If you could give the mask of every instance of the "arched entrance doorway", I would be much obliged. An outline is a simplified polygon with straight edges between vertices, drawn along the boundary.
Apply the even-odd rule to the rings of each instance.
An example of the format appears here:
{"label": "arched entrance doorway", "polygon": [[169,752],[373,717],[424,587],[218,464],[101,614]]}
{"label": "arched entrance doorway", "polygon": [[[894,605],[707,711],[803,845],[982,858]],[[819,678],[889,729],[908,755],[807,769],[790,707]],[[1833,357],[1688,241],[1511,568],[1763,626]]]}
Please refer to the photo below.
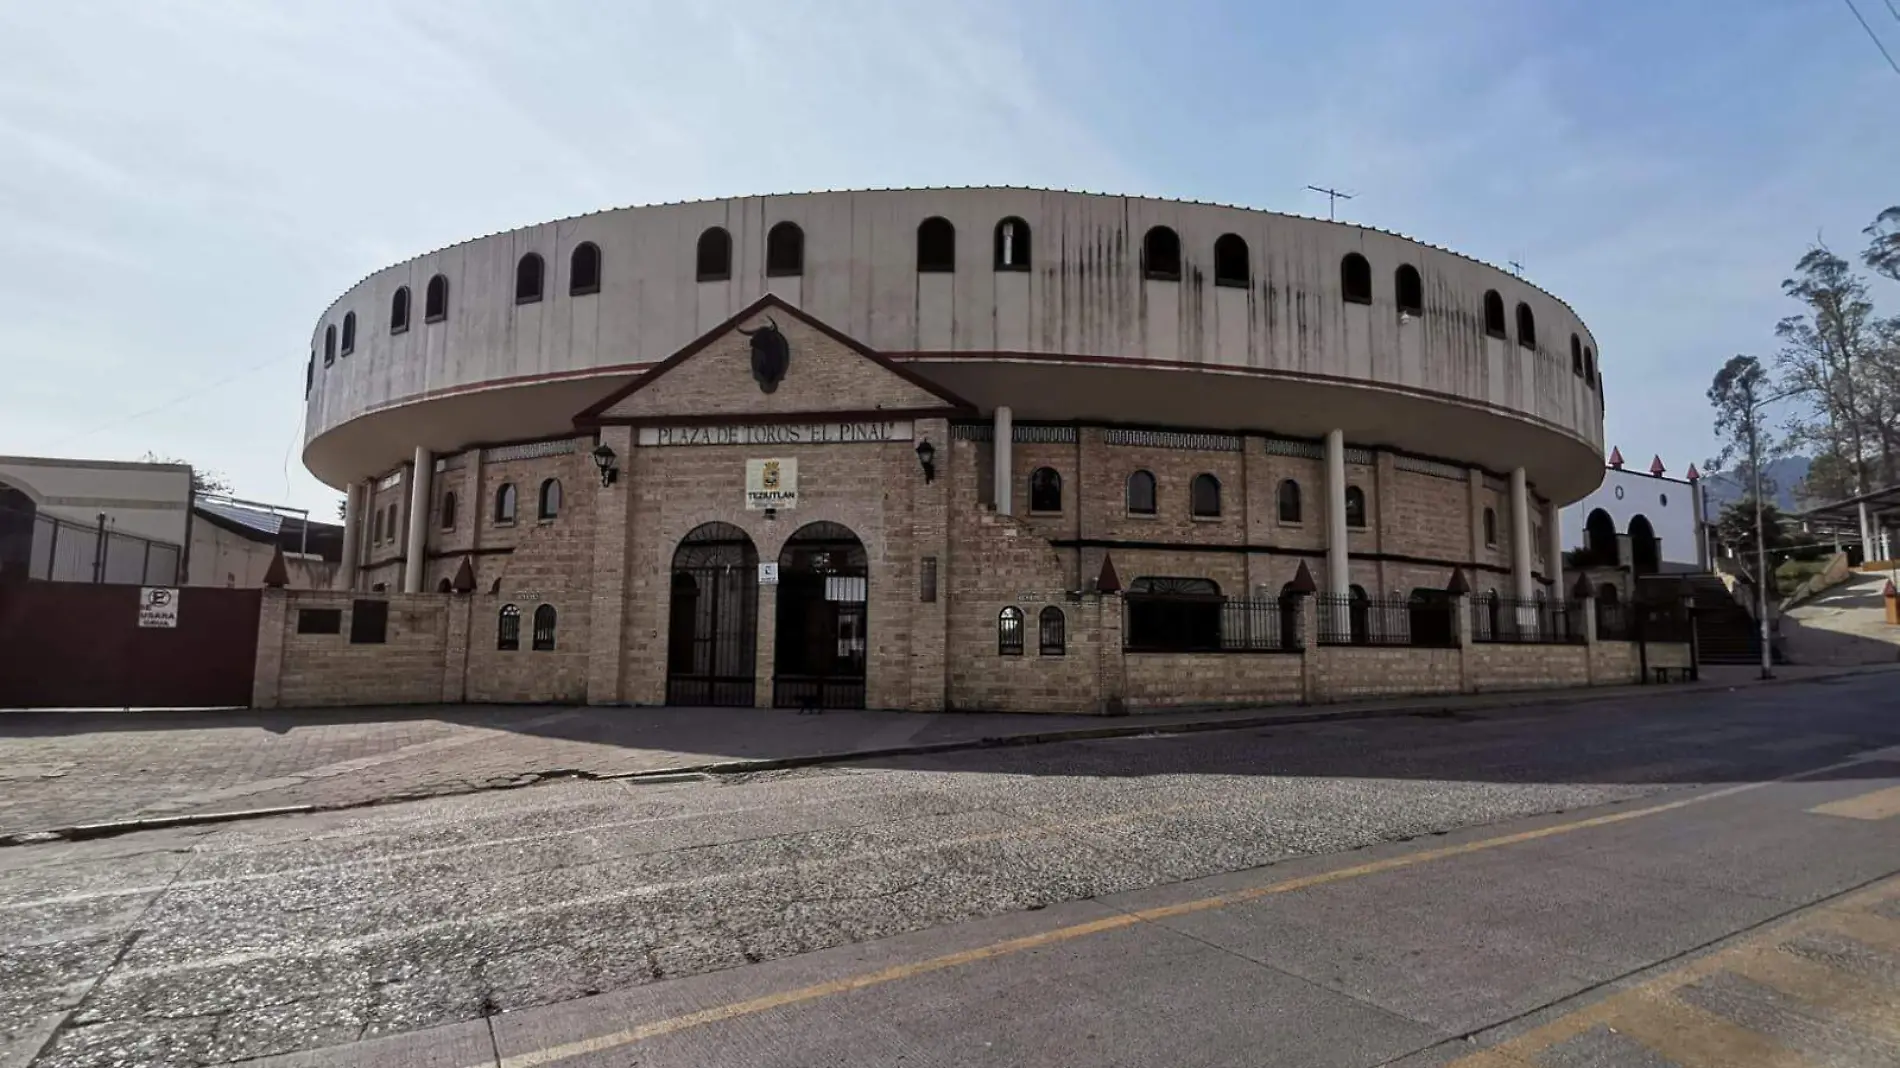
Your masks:
{"label": "arched entrance doorway", "polygon": [[1648,575],[1657,573],[1660,569],[1660,548],[1650,521],[1644,515],[1638,514],[1631,519],[1629,525],[1631,569],[1635,575]]}
{"label": "arched entrance doorway", "polygon": [[788,539],[780,555],[774,667],[774,707],[864,708],[867,657],[868,557],[858,537],[846,527],[832,522],[815,522],[800,528]]}
{"label": "arched entrance doorway", "polygon": [[1615,566],[1618,562],[1617,534],[1613,519],[1605,510],[1598,508],[1591,511],[1586,520],[1585,543],[1585,561],[1581,566]]}
{"label": "arched entrance doorway", "polygon": [[677,546],[671,574],[668,643],[667,704],[751,707],[755,700],[757,612],[757,551],[746,532],[725,522],[711,522],[693,529]]}

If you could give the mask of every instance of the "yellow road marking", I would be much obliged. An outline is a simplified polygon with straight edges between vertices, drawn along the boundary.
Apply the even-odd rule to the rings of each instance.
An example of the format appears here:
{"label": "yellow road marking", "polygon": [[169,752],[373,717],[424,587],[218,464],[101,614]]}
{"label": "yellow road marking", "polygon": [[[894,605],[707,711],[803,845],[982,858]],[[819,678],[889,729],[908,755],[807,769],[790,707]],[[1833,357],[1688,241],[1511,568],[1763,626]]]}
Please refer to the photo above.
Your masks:
{"label": "yellow road marking", "polygon": [[1116,915],[945,955],[721,1005],[601,1035],[502,1058],[498,1068],[532,1068],[575,1057],[621,1047],[686,1030],[1027,951],[1168,918],[1215,910],[1279,895],[1604,826],[1609,826],[1670,812],[1782,783],[1857,766],[1867,760],[1864,756],[1770,780],[1735,785],[1677,800],[1380,860],[1227,893]]}
{"label": "yellow road marking", "polygon": [[1900,785],[1825,804],[1806,810],[1811,813],[1863,820],[1883,820],[1900,815]]}
{"label": "yellow road marking", "polygon": [[1827,929],[1874,948],[1900,953],[1900,922],[1876,914],[1863,912],[1843,912],[1829,915],[1821,925]]}
{"label": "yellow road marking", "polygon": [[1779,950],[1747,955],[1730,966],[1729,970],[1802,1002],[1823,1014],[1889,1043],[1900,1042],[1900,1007],[1895,1006],[1896,991],[1886,984]]}
{"label": "yellow road marking", "polygon": [[1810,1063],[1768,1037],[1720,1016],[1670,996],[1646,993],[1637,1003],[1615,1016],[1611,1026],[1682,1068],[1732,1068],[1741,1064],[1763,1068],[1802,1068]]}

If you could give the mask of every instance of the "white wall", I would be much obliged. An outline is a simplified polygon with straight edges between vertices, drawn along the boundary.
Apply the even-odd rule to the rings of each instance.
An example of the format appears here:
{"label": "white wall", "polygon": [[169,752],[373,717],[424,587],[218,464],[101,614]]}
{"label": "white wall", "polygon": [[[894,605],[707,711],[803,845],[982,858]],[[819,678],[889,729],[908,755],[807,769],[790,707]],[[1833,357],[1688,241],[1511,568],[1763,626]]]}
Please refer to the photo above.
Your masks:
{"label": "white wall", "polygon": [[36,509],[91,529],[97,525],[100,513],[105,513],[108,531],[133,535],[183,547],[187,541],[192,474],[188,466],[0,456],[0,482],[21,490],[34,500]]}
{"label": "white wall", "polygon": [[1699,487],[1683,481],[1656,477],[1635,471],[1606,468],[1604,481],[1595,492],[1560,512],[1566,550],[1581,548],[1585,543],[1585,525],[1591,511],[1601,508],[1613,519],[1619,534],[1628,534],[1630,521],[1639,514],[1647,518],[1661,544],[1662,562],[1695,567],[1699,561],[1695,500]]}

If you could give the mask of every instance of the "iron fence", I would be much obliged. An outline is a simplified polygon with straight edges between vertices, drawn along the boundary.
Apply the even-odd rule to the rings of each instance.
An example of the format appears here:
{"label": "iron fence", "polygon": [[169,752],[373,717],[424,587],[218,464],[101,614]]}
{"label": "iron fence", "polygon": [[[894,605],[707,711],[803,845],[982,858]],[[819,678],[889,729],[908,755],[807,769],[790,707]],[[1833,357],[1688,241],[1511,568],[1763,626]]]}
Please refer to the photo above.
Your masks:
{"label": "iron fence", "polygon": [[183,552],[180,546],[65,520],[47,513],[29,513],[0,508],[0,577],[19,577],[34,580],[175,587],[180,584]]}
{"label": "iron fence", "polygon": [[1472,598],[1470,606],[1472,641],[1487,643],[1538,643],[1551,644],[1584,643],[1586,636],[1580,605],[1569,601],[1523,600],[1486,595]]}
{"label": "iron fence", "polygon": [[1131,595],[1124,600],[1123,648],[1132,652],[1288,652],[1303,649],[1300,603],[1296,596],[1275,600],[1246,600],[1212,597],[1155,597]]}
{"label": "iron fence", "polygon": [[1449,594],[1421,591],[1408,598],[1373,598],[1350,595],[1320,594],[1317,601],[1319,645],[1352,645],[1435,647],[1454,647],[1457,643],[1454,603]]}

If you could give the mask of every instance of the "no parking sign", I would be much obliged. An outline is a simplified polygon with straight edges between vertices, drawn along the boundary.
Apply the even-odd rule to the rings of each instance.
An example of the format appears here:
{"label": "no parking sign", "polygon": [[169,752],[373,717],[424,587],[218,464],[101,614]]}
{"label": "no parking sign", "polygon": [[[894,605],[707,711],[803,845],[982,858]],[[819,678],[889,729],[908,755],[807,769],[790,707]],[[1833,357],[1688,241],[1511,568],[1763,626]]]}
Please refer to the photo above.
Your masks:
{"label": "no parking sign", "polygon": [[174,588],[148,588],[141,588],[138,625],[142,628],[151,627],[176,628],[178,623],[178,590]]}

